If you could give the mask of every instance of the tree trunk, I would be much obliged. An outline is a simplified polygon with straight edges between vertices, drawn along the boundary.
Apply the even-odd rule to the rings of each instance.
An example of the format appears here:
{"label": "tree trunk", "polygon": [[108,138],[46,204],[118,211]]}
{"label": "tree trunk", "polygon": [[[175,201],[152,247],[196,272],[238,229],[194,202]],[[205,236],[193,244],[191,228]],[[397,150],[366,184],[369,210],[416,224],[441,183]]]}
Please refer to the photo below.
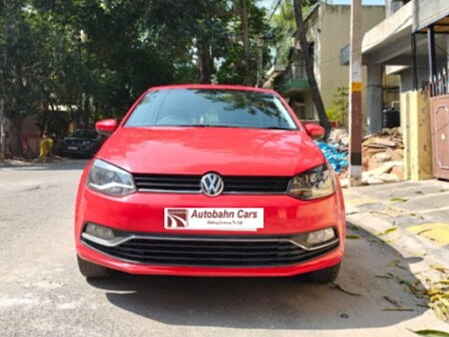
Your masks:
{"label": "tree trunk", "polygon": [[5,121],[4,102],[4,98],[0,98],[0,160],[4,160],[6,156],[6,144]]}
{"label": "tree trunk", "polygon": [[15,134],[15,144],[16,146],[11,149],[11,152],[12,156],[23,157],[24,157],[25,154],[24,143],[22,135],[22,127],[23,117],[16,117],[15,119],[11,119],[12,125],[13,130],[11,130],[11,140]]}
{"label": "tree trunk", "polygon": [[200,43],[198,47],[199,51],[199,61],[200,79],[200,83],[205,84],[210,84],[211,82],[213,61],[211,56],[210,49],[209,45],[207,44]]}
{"label": "tree trunk", "polygon": [[314,61],[311,54],[310,45],[307,40],[306,33],[306,28],[304,24],[302,9],[304,4],[303,0],[292,0],[293,2],[295,16],[297,27],[297,36],[299,40],[300,46],[303,52],[306,70],[308,81],[311,91],[312,99],[317,110],[318,115],[320,124],[326,131],[325,139],[327,139],[331,128],[331,125],[328,118],[326,113],[321,95],[316,80],[314,72]]}
{"label": "tree trunk", "polygon": [[247,0],[238,0],[239,12],[241,24],[242,41],[244,50],[243,66],[244,72],[244,85],[251,85],[251,77],[249,73],[250,69],[249,68],[250,61],[249,38],[249,30],[248,13]]}
{"label": "tree trunk", "polygon": [[82,93],[81,99],[82,101],[82,121],[83,123],[85,128],[89,128],[90,126],[89,122],[90,112],[89,96],[85,93]]}

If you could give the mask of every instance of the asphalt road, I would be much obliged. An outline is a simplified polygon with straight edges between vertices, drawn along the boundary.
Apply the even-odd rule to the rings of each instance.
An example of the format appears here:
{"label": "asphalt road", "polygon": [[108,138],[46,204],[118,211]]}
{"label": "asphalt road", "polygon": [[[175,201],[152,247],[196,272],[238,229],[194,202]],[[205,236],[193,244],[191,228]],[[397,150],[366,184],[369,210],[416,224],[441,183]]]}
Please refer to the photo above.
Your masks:
{"label": "asphalt road", "polygon": [[[89,283],[79,275],[76,265],[72,225],[74,199],[77,184],[84,161],[73,161],[58,164],[28,167],[0,168],[0,337],[25,336],[84,336],[159,336],[296,336],[415,336],[410,330],[447,327],[435,318],[432,312],[425,307],[425,300],[417,298],[410,292],[405,282],[420,283],[411,271],[418,272],[420,267],[420,257],[403,257],[389,246],[364,233],[360,239],[348,240],[347,254],[338,283],[341,287],[360,296],[352,296],[328,285],[314,285],[301,282],[296,279],[252,279],[141,277],[118,274],[109,280]],[[386,300],[385,296],[412,311],[384,311],[396,306]],[[388,273],[393,273],[394,279],[383,278]]]}

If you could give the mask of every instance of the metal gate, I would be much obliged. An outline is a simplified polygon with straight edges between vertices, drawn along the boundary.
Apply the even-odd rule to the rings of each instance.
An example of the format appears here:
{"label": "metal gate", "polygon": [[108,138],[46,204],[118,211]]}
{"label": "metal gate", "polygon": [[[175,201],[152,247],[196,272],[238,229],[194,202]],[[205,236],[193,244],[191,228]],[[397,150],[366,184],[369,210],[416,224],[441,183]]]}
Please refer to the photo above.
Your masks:
{"label": "metal gate", "polygon": [[430,86],[430,97],[432,138],[433,156],[433,171],[436,178],[446,179],[449,180],[449,98],[448,77],[444,71]]}

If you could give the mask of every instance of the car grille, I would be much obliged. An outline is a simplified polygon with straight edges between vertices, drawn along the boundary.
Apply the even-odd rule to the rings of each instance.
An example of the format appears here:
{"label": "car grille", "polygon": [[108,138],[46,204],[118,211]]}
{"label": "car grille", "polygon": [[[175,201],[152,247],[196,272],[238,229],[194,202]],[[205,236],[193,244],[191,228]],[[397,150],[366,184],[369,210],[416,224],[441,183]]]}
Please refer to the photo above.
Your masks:
{"label": "car grille", "polygon": [[247,238],[230,238],[190,237],[152,237],[141,237],[133,238],[114,247],[107,247],[83,238],[83,242],[89,246],[101,252],[120,259],[135,263],[159,265],[200,266],[241,267],[273,266],[297,264],[322,255],[336,248],[339,243],[335,242],[326,247],[311,251],[306,250],[296,245],[287,238],[262,238],[264,240]]}
{"label": "car grille", "polygon": [[[171,192],[176,193],[201,193],[200,182],[202,176],[192,175],[165,175],[143,174],[134,174],[133,176],[137,189],[141,191]],[[286,193],[290,177],[263,177],[227,176],[223,176],[224,185],[224,189],[223,193],[252,193],[279,194]]]}

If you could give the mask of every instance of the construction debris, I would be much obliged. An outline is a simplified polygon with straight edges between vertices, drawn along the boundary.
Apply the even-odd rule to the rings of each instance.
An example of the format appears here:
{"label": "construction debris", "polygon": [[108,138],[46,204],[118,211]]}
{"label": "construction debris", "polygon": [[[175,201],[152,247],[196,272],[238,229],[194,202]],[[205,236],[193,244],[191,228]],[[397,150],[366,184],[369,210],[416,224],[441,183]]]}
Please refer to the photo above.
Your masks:
{"label": "construction debris", "polygon": [[337,129],[332,129],[328,139],[328,143],[333,146],[340,152],[344,153],[345,151],[347,154],[349,147],[349,135],[346,129],[342,128],[335,128]]}
{"label": "construction debris", "polygon": [[362,152],[364,175],[361,179],[368,183],[398,182],[404,179],[403,167],[404,147],[400,128],[394,128],[392,129],[385,129],[378,133],[365,137],[362,144]]}
{"label": "construction debris", "polygon": [[[398,182],[404,179],[404,146],[401,133],[400,128],[393,128],[391,129],[384,129],[380,132],[364,137],[362,144],[362,164],[363,168],[362,179],[362,183],[369,185]],[[337,166],[342,185],[343,186],[347,185],[347,173],[345,169],[347,165],[339,165],[344,159],[343,155],[346,155],[346,164],[347,158],[349,139],[348,133],[343,129],[336,129],[331,132],[328,145],[332,146],[339,154],[331,158],[337,159]]]}

